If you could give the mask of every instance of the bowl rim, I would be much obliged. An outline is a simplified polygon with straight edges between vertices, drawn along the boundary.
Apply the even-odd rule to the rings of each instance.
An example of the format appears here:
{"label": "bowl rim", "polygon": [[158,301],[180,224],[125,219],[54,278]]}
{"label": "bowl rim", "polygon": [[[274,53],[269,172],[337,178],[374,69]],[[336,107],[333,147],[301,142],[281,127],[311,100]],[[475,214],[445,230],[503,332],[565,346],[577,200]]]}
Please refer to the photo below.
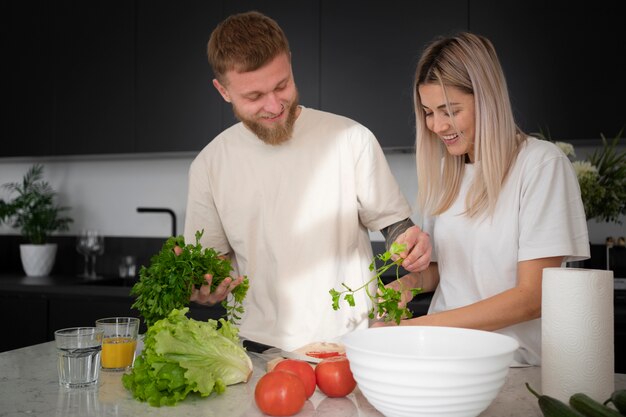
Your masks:
{"label": "bowl rim", "polygon": [[[518,341],[513,337],[493,331],[482,330],[447,326],[389,326],[387,327],[381,327],[358,329],[346,334],[341,337],[341,342],[346,348],[346,352],[349,356],[350,350],[373,354],[384,357],[411,359],[416,359],[415,355],[398,353],[390,353],[378,351],[371,349],[355,346],[350,340],[365,332],[372,333],[405,332],[422,332],[426,331],[459,333],[468,334],[481,334],[494,339],[499,339],[505,343],[502,348],[495,352],[476,353],[475,355],[451,356],[444,357],[432,355],[419,356],[419,360],[425,360],[442,361],[475,359],[496,356],[506,354],[513,354],[520,346]],[[377,337],[384,338],[383,335],[372,334],[371,337]]]}

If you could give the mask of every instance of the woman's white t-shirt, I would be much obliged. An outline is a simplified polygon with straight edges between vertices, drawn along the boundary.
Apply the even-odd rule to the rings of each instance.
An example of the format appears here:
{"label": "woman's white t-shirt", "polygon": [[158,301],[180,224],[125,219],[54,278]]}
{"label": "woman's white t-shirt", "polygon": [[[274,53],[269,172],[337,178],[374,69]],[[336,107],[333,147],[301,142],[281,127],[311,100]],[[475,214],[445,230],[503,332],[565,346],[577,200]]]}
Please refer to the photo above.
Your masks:
{"label": "woman's white t-shirt", "polygon": [[[500,194],[494,215],[490,218],[472,219],[464,215],[466,195],[473,179],[476,168],[472,163],[466,165],[459,196],[448,211],[438,216],[425,219],[424,229],[431,233],[433,244],[433,260],[438,263],[440,282],[431,302],[429,313],[439,312],[464,306],[492,296],[514,287],[517,281],[517,263],[523,261],[547,257],[563,256],[570,261],[589,258],[589,242],[586,220],[576,176],[570,161],[553,143],[530,138],[523,145]],[[541,320],[537,319],[501,329],[497,332],[512,336],[520,342],[520,348],[516,353],[516,362],[539,365],[541,361]]]}

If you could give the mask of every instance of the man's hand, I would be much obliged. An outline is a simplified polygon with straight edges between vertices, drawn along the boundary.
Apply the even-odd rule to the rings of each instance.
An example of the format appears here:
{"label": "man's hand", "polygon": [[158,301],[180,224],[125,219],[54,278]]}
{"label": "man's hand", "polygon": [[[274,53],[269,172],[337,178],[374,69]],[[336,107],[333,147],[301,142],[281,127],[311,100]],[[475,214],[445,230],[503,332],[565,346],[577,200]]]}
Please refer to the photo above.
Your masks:
{"label": "man's hand", "polygon": [[[244,277],[240,276],[234,280],[230,277],[226,277],[217,287],[215,291],[211,292],[212,274],[205,274],[204,276],[206,283],[199,288],[192,288],[192,292],[190,297],[190,301],[200,304],[212,306],[224,300],[233,289],[243,281]],[[182,248],[175,246],[173,250],[178,257],[182,252]]]}
{"label": "man's hand", "polygon": [[401,244],[406,244],[406,250],[399,254],[399,257],[403,258],[402,267],[410,272],[416,272],[425,270],[429,266],[432,250],[432,246],[429,235],[421,230],[418,226],[413,226],[397,237],[396,243]]}
{"label": "man's hand", "polygon": [[207,283],[199,288],[193,288],[191,294],[190,301],[211,306],[224,300],[233,289],[243,281],[243,276],[240,276],[234,280],[227,276],[217,287],[212,293],[211,288],[212,275],[207,273],[204,277]]}

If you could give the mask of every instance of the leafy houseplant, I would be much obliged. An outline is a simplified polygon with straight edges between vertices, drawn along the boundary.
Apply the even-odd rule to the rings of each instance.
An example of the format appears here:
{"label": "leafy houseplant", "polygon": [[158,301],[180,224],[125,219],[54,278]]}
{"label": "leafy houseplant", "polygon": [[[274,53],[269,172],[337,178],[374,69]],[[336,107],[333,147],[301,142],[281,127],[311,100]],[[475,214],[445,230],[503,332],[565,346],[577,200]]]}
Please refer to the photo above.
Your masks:
{"label": "leafy houseplant", "polygon": [[[54,201],[57,194],[48,183],[42,180],[43,172],[43,165],[35,164],[27,172],[21,182],[6,183],[2,187],[17,195],[11,201],[0,200],[0,223],[10,223],[12,227],[20,229],[21,234],[30,245],[22,245],[21,249],[23,265],[28,275],[47,275],[51,269],[50,262],[54,263],[54,256],[56,252],[56,244],[49,244],[48,239],[51,233],[58,231],[66,231],[73,219],[61,214],[69,208],[57,206]],[[45,263],[44,271],[36,271],[26,265],[29,261],[25,259],[24,253],[29,251],[33,245],[39,253],[45,246],[48,251],[53,250],[52,261],[43,259],[44,254],[38,253],[38,258],[34,260],[35,264]]]}
{"label": "leafy houseplant", "polygon": [[[569,143],[553,141],[572,161],[578,180],[587,220],[594,219],[598,221],[611,222],[621,224],[620,216],[626,214],[626,151],[618,152],[616,148],[622,134],[621,130],[610,142],[602,133],[601,136],[603,146],[590,155],[587,160],[573,160],[576,156],[574,147]],[[551,140],[548,135],[541,133],[536,135],[545,140]]]}

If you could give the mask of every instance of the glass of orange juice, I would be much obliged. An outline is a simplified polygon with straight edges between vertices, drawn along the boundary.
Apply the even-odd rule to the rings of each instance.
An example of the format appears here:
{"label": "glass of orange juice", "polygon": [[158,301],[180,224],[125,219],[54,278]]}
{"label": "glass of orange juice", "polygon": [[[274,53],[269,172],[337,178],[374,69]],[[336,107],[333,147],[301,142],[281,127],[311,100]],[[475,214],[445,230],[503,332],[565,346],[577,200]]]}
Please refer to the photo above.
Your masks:
{"label": "glass of orange juice", "polygon": [[135,357],[138,333],[140,322],[138,318],[132,317],[110,317],[96,320],[96,327],[105,330],[102,341],[101,364],[102,370],[117,371],[124,371],[128,370],[132,367]]}

